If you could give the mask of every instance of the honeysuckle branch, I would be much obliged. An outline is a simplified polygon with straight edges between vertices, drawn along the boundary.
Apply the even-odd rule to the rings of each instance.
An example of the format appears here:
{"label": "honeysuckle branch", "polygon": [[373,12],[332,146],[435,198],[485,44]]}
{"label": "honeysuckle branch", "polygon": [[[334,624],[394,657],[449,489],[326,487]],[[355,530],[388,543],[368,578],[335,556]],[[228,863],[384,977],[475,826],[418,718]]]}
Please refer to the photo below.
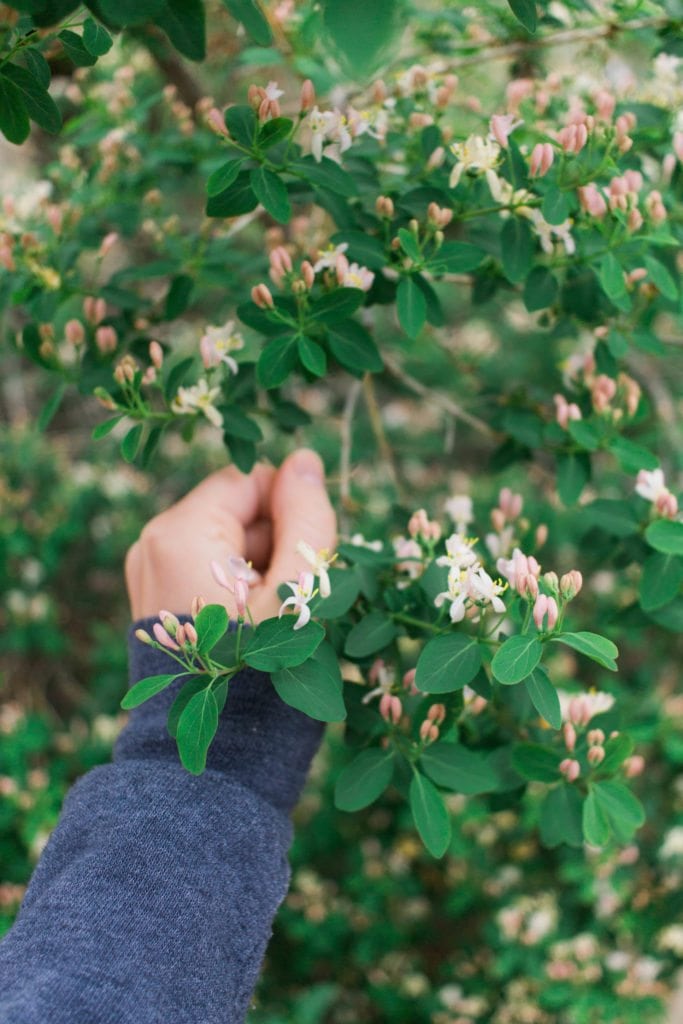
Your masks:
{"label": "honeysuckle branch", "polygon": [[344,513],[355,510],[355,504],[351,495],[351,463],[353,432],[353,421],[358,402],[362,389],[362,380],[354,379],[349,387],[344,405],[340,430],[340,499]]}
{"label": "honeysuckle branch", "polygon": [[396,466],[394,454],[385,432],[380,409],[377,399],[373,377],[370,373],[365,373],[363,380],[363,391],[372,430],[381,454],[384,460],[392,483],[400,499],[405,500],[404,490]]}

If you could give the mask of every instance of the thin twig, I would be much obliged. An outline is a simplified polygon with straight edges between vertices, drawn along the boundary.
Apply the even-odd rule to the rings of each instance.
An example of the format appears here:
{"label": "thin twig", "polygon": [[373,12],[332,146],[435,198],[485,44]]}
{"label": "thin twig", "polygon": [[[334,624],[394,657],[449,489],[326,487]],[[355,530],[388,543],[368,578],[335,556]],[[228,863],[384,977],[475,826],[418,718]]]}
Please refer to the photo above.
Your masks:
{"label": "thin twig", "polygon": [[499,436],[486,422],[468,412],[448,396],[437,390],[429,387],[410,375],[401,365],[393,355],[383,351],[382,356],[386,368],[393,377],[402,383],[415,394],[428,398],[455,418],[460,420],[490,439],[497,440]]}
{"label": "thin twig", "polygon": [[363,391],[372,429],[380,452],[386,464],[391,481],[401,501],[405,498],[396,465],[393,451],[387,439],[382,420],[380,407],[377,400],[372,373],[365,373],[363,380]]}
{"label": "thin twig", "polygon": [[611,22],[586,28],[569,29],[546,35],[508,43],[492,41],[475,53],[449,61],[449,70],[480,64],[484,61],[502,59],[526,52],[530,50],[585,41],[589,42],[624,32],[634,32],[649,28],[664,27],[674,23],[671,18],[663,16],[653,16],[620,24]]}
{"label": "thin twig", "polygon": [[[353,424],[355,412],[362,388],[362,380],[354,380],[349,388],[344,406],[340,431],[340,497],[342,509],[351,512],[355,510],[356,505],[351,496],[351,471]],[[348,532],[348,524],[342,523],[342,532]]]}

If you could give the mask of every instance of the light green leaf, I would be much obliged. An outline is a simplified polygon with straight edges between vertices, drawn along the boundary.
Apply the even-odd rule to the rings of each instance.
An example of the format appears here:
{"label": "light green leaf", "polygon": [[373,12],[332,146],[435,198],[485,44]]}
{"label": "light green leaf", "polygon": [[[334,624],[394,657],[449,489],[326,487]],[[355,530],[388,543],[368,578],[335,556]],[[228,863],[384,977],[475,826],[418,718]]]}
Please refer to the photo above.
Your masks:
{"label": "light green leaf", "polygon": [[497,776],[492,766],[481,753],[470,750],[464,746],[446,741],[441,741],[428,745],[420,757],[420,764],[425,773],[438,785],[444,788],[468,795],[475,795],[495,791],[498,784]]}
{"label": "light green leaf", "polygon": [[616,781],[604,781],[593,784],[591,790],[594,795],[594,799],[604,814],[618,842],[623,843],[628,842],[634,834],[645,822],[645,814],[641,803],[624,783]]}
{"label": "light green leaf", "polygon": [[574,785],[562,783],[548,793],[541,807],[539,823],[541,839],[546,847],[552,848],[564,843],[573,847],[579,847],[583,844],[582,798]]}
{"label": "light green leaf", "polygon": [[551,637],[553,641],[560,642],[585,655],[611,671],[617,671],[617,666],[615,660],[618,656],[618,649],[614,643],[605,637],[591,632],[582,631],[578,632],[564,633]]}
{"label": "light green leaf", "polygon": [[562,725],[562,717],[560,703],[556,688],[552,683],[546,671],[542,666],[538,666],[525,681],[526,690],[536,710],[547,723],[556,729],[560,729]]}
{"label": "light green leaf", "polygon": [[683,522],[665,519],[658,519],[649,524],[645,532],[645,538],[650,546],[656,550],[668,554],[683,555]]}
{"label": "light green leaf", "polygon": [[610,831],[606,814],[600,805],[593,789],[591,787],[584,802],[582,820],[584,838],[587,843],[594,846],[602,846],[606,844],[609,838]]}

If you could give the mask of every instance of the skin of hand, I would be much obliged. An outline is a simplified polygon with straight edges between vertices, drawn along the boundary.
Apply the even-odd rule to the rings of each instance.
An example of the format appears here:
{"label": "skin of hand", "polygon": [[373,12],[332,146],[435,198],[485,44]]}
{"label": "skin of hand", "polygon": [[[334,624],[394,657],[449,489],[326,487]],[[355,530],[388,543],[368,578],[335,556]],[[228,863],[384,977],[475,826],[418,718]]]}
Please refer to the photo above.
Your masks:
{"label": "skin of hand", "polygon": [[229,578],[228,559],[231,555],[245,557],[262,576],[250,588],[248,605],[255,622],[276,615],[281,603],[276,590],[283,581],[296,579],[300,570],[310,568],[295,548],[301,539],[317,550],[326,548],[333,552],[336,542],[336,517],[327,493],[323,465],[317,453],[303,448],[290,455],[278,469],[258,463],[247,476],[232,466],[213,473],[172,507],[151,519],[127,554],[125,572],[133,620],[156,615],[162,608],[178,614],[189,612],[192,599],[199,594],[209,603],[223,604],[234,619],[236,609],[231,594],[214,580],[210,567],[211,560],[219,561]]}

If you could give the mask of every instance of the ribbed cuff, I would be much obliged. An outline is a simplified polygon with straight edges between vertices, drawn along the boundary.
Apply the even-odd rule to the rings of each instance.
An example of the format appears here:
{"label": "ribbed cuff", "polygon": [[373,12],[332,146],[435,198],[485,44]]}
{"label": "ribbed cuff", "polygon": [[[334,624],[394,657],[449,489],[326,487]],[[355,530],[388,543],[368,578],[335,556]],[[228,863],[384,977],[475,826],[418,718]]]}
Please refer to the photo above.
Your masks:
{"label": "ribbed cuff", "polygon": [[[309,767],[323,734],[323,725],[288,706],[278,697],[267,674],[246,668],[231,679],[226,705],[220,717],[218,731],[208,753],[207,770],[221,773],[257,793],[275,807],[288,813],[296,803],[304,784]],[[117,741],[113,760],[172,759],[179,762],[176,745],[166,728],[167,715],[173,701],[187,678],[172,684],[164,691],[131,712],[128,724]],[[150,632],[156,619],[144,619],[132,625],[129,635],[130,686],[144,677],[177,671],[178,665],[171,657],[140,642],[134,635],[136,629],[142,628]]]}

